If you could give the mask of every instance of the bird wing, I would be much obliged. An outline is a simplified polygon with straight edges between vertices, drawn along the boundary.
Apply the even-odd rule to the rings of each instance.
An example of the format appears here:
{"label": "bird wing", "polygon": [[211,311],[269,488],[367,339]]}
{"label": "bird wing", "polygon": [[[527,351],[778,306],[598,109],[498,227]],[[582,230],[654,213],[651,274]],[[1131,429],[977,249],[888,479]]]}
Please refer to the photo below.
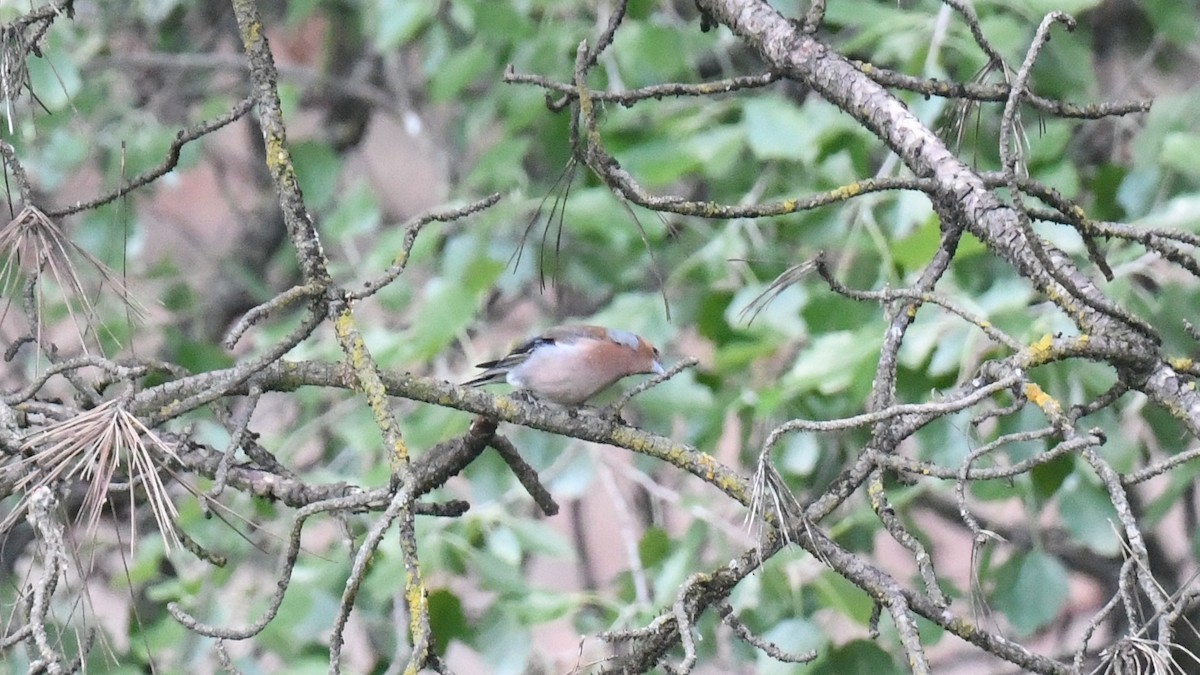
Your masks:
{"label": "bird wing", "polygon": [[555,344],[555,339],[540,335],[517,346],[502,358],[477,364],[475,367],[485,369],[481,374],[462,384],[469,386],[505,381],[508,372],[526,361],[534,350],[541,346]]}

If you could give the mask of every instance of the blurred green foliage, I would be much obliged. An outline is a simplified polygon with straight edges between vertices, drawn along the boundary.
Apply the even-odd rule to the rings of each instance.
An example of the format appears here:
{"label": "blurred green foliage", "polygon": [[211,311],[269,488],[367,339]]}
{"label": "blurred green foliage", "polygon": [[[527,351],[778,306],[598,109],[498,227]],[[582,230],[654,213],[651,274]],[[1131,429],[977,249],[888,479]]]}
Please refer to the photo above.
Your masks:
{"label": "blurred green foliage", "polygon": [[[549,1],[308,0],[289,4],[270,29],[285,34],[313,22],[352,24],[361,36],[359,59],[403,55],[420,114],[441,122],[438,151],[456,159],[448,190],[460,202],[499,190],[502,204],[454,226],[428,225],[404,277],[370,303],[390,317],[365,337],[389,368],[460,376],[469,370],[460,348],[469,335],[491,350],[507,346],[485,339],[490,325],[520,300],[540,297],[541,327],[567,319],[623,326],[663,345],[670,361],[699,344],[710,350],[702,366],[637,399],[637,424],[708,450],[727,446],[747,474],[769,424],[795,417],[825,419],[862,412],[886,325],[878,308],[841,299],[812,278],[786,290],[751,323],[741,312],[784,269],[826,250],[845,284],[863,289],[906,284],[927,262],[937,243],[939,227],[925,198],[895,192],[775,219],[718,221],[655,214],[623,203],[582,169],[566,184],[568,116],[547,111],[542,90],[501,83],[504,67],[568,82],[578,42],[594,40],[609,11],[607,3]],[[746,543],[702,518],[656,522],[637,538],[635,549],[652,594],[646,605],[628,572],[596,589],[563,590],[526,574],[533,560],[573,561],[578,551],[551,522],[534,518],[527,498],[498,459],[486,453],[445,496],[466,493],[473,507],[464,518],[417,521],[438,649],[455,642],[470,646],[497,673],[517,673],[544,661],[534,630],[566,616],[582,633],[646,624],[690,576],[729,559]],[[212,53],[235,37],[205,41],[186,30],[203,10],[183,2],[136,2],[117,10],[79,7],[76,21],[57,21],[29,75],[39,103],[19,102],[10,141],[51,204],[64,183],[88,170],[106,187],[159,163],[177,128],[223,110],[245,93],[217,68],[202,70],[175,110],[105,58],[121,55],[120,36],[142,35],[148,49],[171,53]],[[728,203],[798,198],[875,174],[888,152],[852,119],[795,86],[780,85],[706,100],[670,99],[603,108],[601,132],[608,148],[638,180],[655,192]],[[1200,231],[1197,92],[1165,91],[1136,133],[1096,161],[1087,133],[1095,124],[1025,117],[1029,171],[1103,218]],[[866,631],[871,604],[862,591],[800,554],[784,553],[739,585],[731,601],[745,624],[790,652],[818,649],[819,661],[798,671],[738,643],[734,656],[759,672],[882,673],[902,670],[894,633],[876,641],[834,639],[828,615]],[[270,588],[251,588],[249,599],[230,606],[224,592],[253,564],[270,574],[276,564],[180,498],[184,530],[233,558],[229,570],[216,570],[181,553],[167,561],[147,540],[114,588],[161,601],[139,615],[95,672],[149,658],[168,672],[195,662],[213,646],[181,629],[160,606],[168,598],[217,623],[240,625],[255,620]],[[635,2],[589,84],[614,89],[759,73],[762,68],[725,28],[701,34],[692,3]],[[400,248],[404,233],[342,151],[317,132],[294,139],[290,151],[335,269],[347,284],[379,275]],[[918,76],[970,80],[986,59],[956,16],[937,34],[938,2],[829,2],[826,31],[832,46],[857,59]],[[986,34],[1013,65],[1019,63],[1042,14],[1055,8],[1075,13],[1082,23],[1074,34],[1056,34],[1034,72],[1037,92],[1083,103],[1139,95],[1138,90],[1101,86],[1092,67],[1094,0],[975,2]],[[388,476],[366,408],[300,392],[297,429],[261,441],[283,457],[317,437],[323,450],[303,468],[308,479],[382,485]],[[258,648],[285,656],[290,672],[324,671],[322,647],[347,567],[334,536],[303,554],[280,614],[258,640]],[[1023,341],[1074,330],[1070,322],[968,236],[939,291]],[[975,484],[970,499],[1056,509],[1070,539],[1105,556],[1117,553],[1107,498],[1083,464],[1066,458],[1016,480]],[[979,573],[991,605],[1018,637],[1033,634],[1053,622],[1067,600],[1068,569],[1037,543],[989,561]],[[926,305],[903,349],[899,399],[918,402],[970,375],[975,363],[997,351],[976,328]],[[1166,332],[1169,352],[1187,355],[1192,347],[1177,318],[1200,314],[1200,296],[1189,278],[1158,278],[1138,247],[1114,242],[1106,251],[1118,278],[1106,287],[1112,296]],[[598,455],[564,439],[515,428],[510,434],[562,502],[598,489]],[[404,566],[391,539],[376,558],[357,609],[377,673],[398,650],[393,619]],[[800,495],[825,486],[866,437],[861,431],[787,438],[776,452],[778,467]],[[899,94],[980,170],[996,170],[999,103],[971,110],[957,139],[953,106]],[[120,266],[123,239],[134,242],[157,225],[135,198],[70,220],[75,238],[111,265]],[[1179,430],[1134,402],[1091,420],[1108,434],[1105,456],[1119,467],[1145,439],[1124,431],[1133,416],[1163,448],[1175,448]],[[916,456],[953,466],[984,441],[963,415],[933,423],[917,435]],[[1063,402],[1093,397],[1113,383],[1106,369],[1071,363],[1038,369],[1035,379]],[[466,428],[466,414],[400,403],[405,434],[418,451]],[[1195,48],[1196,22],[1188,3],[1144,2],[1149,29],[1178,48]],[[286,533],[287,510],[226,492],[229,510],[266,527],[249,535],[270,551]],[[162,349],[190,370],[214,369],[229,359],[221,349],[165,328]],[[865,504],[853,502],[832,527],[839,541],[870,556],[879,525]],[[703,507],[738,522],[702,485],[667,476],[677,501],[663,507],[686,516]],[[199,291],[175,286],[163,295],[172,314],[196,312]],[[1070,230],[1037,226],[1087,268],[1082,245]],[[709,616],[698,649],[711,658],[724,637]],[[1037,426],[1024,414],[1000,419],[987,437]],[[224,430],[197,414],[197,437],[223,448]],[[297,348],[296,358],[338,358],[329,340]],[[281,320],[261,327],[254,344],[266,345],[291,327]],[[253,652],[235,652],[234,665],[246,673],[266,672]],[[1005,449],[1013,462],[1044,449],[1039,441]],[[215,149],[188,149],[177,172],[193,167]],[[1175,495],[1193,482],[1194,467],[1169,478]],[[914,488],[911,498],[950,487],[933,481]],[[661,467],[637,460],[635,470],[660,479]],[[1159,518],[1171,508],[1169,495],[1150,509]],[[553,295],[539,296],[543,273],[554,283]],[[302,93],[288,104],[297,115],[307,107]]]}

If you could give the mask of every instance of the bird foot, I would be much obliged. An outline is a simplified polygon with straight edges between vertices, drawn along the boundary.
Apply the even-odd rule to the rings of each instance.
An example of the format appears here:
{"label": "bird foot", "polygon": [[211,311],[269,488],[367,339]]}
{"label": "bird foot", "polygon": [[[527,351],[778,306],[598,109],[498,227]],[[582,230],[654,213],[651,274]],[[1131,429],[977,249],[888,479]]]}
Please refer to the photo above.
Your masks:
{"label": "bird foot", "polygon": [[621,415],[621,408],[614,405],[608,405],[603,407],[596,409],[597,416],[605,420],[621,425],[626,425],[628,424]]}
{"label": "bird foot", "polygon": [[521,389],[517,389],[510,394],[510,397],[518,401],[528,404],[537,405],[541,402],[528,391]]}

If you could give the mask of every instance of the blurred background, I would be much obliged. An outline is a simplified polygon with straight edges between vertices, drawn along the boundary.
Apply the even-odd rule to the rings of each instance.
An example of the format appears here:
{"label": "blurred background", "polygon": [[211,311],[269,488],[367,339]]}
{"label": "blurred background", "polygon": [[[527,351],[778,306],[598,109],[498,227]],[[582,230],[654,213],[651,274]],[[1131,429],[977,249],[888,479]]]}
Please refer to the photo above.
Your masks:
{"label": "blurred background", "polygon": [[[624,204],[584,169],[569,171],[568,114],[550,111],[543,89],[502,82],[505,68],[568,83],[578,43],[599,36],[614,9],[611,2],[527,0],[305,0],[261,3],[281,78],[291,149],[304,193],[338,282],[352,288],[381,274],[401,248],[407,218],[500,192],[499,205],[460,221],[426,226],[402,279],[358,307],[369,347],[385,367],[459,381],[521,339],[564,322],[597,323],[637,331],[661,347],[668,363],[693,355],[701,365],[636,398],[627,417],[638,426],[688,442],[749,475],[766,432],[788,418],[829,419],[863,412],[886,323],[878,307],[836,297],[815,278],[787,287],[751,319],[746,307],[783,271],[825,250],[840,280],[857,289],[903,285],[926,263],[940,232],[925,196],[892,192],[779,218],[716,220],[661,215]],[[487,452],[439,494],[472,502],[463,518],[417,520],[439,649],[455,672],[585,672],[610,649],[592,636],[603,630],[646,625],[690,575],[722,563],[754,544],[742,509],[693,477],[626,451],[515,428],[506,430],[565,509],[543,519],[497,456]],[[147,313],[134,321],[97,276],[88,280],[106,330],[87,333],[63,303],[46,304],[62,348],[155,356],[201,373],[256,353],[291,329],[286,313],[252,330],[231,355],[218,342],[233,322],[298,279],[254,120],[247,117],[184,147],[177,168],[124,199],[58,220],[70,238],[113,269]],[[1014,0],[975,3],[984,32],[1011,64],[1019,64],[1043,12],[1063,8],[1081,21],[1074,34],[1056,33],[1033,72],[1034,91],[1080,104],[1153,96],[1151,113],[1087,122],[1025,116],[1028,173],[1082,204],[1093,219],[1200,229],[1199,24],[1194,3],[1169,0]],[[238,32],[226,2],[140,0],[126,3],[74,3],[75,19],[55,21],[29,65],[29,90],[4,109],[0,135],[15,147],[46,213],[89,199],[162,162],[178,130],[224,113],[249,92]],[[781,82],[762,89],[702,99],[672,98],[601,110],[602,139],[625,168],[656,194],[736,204],[798,198],[876,175],[903,175],[882,145],[854,121],[797,85]],[[1103,513],[1104,491],[1069,462],[1042,477],[973,485],[972,501],[999,524],[1053,532],[1061,539],[1024,541],[973,569],[969,541],[942,482],[904,487],[891,496],[923,534],[956,598],[980,587],[996,626],[1051,653],[1104,603],[1107,579],[1086,563],[1119,563],[1119,542]],[[102,626],[92,672],[217,672],[212,642],[186,631],[163,610],[166,600],[186,599],[195,614],[229,625],[245,625],[260,613],[292,512],[246,495],[225,494],[258,550],[180,496],[182,528],[232,559],[220,570],[146,538],[131,559],[114,540],[95,542],[101,561],[87,582],[92,606],[61,609],[67,624]],[[894,635],[867,639],[871,600],[805,554],[787,550],[739,586],[731,600],[742,621],[788,650],[820,649],[813,672],[900,672]],[[668,82],[692,83],[764,72],[754,55],[724,28],[702,33],[694,2],[633,0],[590,85],[615,91]],[[919,77],[969,81],[986,63],[961,19],[934,0],[841,2],[829,2],[823,39],[851,58]],[[342,391],[268,394],[251,424],[265,446],[308,481],[384,485],[390,471],[367,407]],[[303,555],[280,615],[257,640],[226,645],[240,672],[326,672],[328,620],[340,599],[346,569],[343,524],[329,519],[306,529]],[[968,236],[940,290],[1022,340],[1075,330],[1071,322]],[[1106,250],[1116,276],[1105,291],[1164,332],[1171,354],[1195,351],[1178,318],[1200,314],[1194,279],[1126,243]],[[965,378],[996,349],[977,330],[948,314],[926,308],[903,349],[899,399],[919,402]],[[405,637],[399,546],[393,537],[375,562],[350,628],[345,656],[349,672],[399,672]],[[995,171],[1000,103],[969,107],[901,92],[906,103],[973,166]],[[867,432],[788,436],[773,456],[798,496],[825,486],[859,451]],[[1094,420],[1109,433],[1105,457],[1126,468],[1145,452],[1178,452],[1178,430],[1164,413],[1133,397]],[[1186,467],[1148,489],[1144,505],[1168,559],[1194,558],[1194,467]],[[862,501],[853,501],[827,526],[833,537],[906,580],[913,568]],[[1021,416],[977,430],[963,413],[924,428],[909,448],[915,456],[954,466],[987,436],[1018,430]],[[706,673],[799,673],[719,631],[711,614],[700,626]],[[469,414],[396,399],[403,430],[414,453],[465,430]],[[1068,401],[1103,392],[1112,380],[1105,368],[1072,362],[1040,369],[1042,387]],[[976,650],[929,629],[931,653],[945,672],[992,672]],[[29,352],[3,367],[0,383],[10,392],[43,365]],[[327,329],[288,356],[336,361],[341,354]],[[1038,225],[1055,244],[1084,261],[1083,244],[1071,229]],[[199,412],[190,420],[199,439],[224,448],[224,428]],[[8,573],[26,568],[24,547],[9,543],[0,559]],[[28,329],[15,309],[0,324],[5,345]],[[5,2],[0,21],[28,12],[28,2]],[[4,653],[14,672],[25,667],[21,654]],[[1010,449],[1014,462],[1043,446]],[[6,607],[18,587],[2,585]]]}

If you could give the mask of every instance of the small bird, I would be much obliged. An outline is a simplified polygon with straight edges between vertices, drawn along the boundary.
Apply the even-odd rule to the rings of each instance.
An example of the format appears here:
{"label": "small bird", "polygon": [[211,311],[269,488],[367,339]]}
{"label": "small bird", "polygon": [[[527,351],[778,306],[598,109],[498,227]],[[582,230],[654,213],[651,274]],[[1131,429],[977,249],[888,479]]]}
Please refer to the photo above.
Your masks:
{"label": "small bird", "polygon": [[478,364],[485,371],[464,384],[473,386],[504,381],[541,399],[564,405],[578,405],[624,377],[636,374],[662,374],[664,370],[658,349],[643,338],[631,332],[592,325],[568,325],[552,328],[520,345],[503,358]]}

